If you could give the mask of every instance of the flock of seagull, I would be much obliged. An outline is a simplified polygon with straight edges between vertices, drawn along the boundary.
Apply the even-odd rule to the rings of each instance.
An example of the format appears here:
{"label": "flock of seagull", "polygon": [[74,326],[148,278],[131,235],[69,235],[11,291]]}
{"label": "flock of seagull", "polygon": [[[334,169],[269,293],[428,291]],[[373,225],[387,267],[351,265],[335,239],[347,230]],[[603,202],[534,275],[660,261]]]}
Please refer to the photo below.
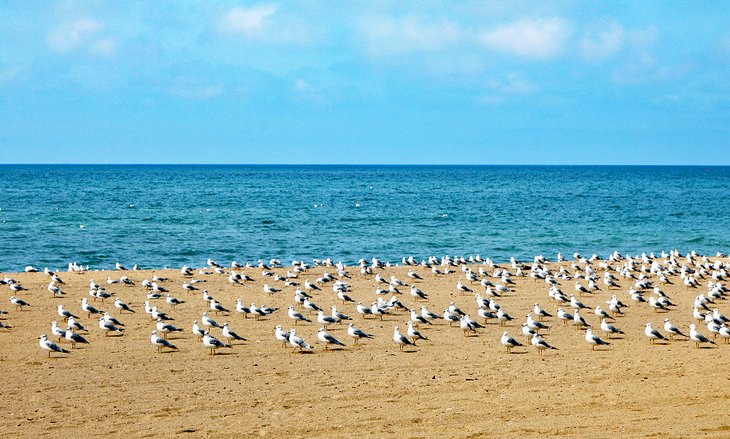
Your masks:
{"label": "flock of seagull", "polygon": [[[546,351],[560,349],[546,340],[546,334],[551,328],[546,319],[583,330],[585,343],[593,350],[611,345],[616,337],[626,334],[617,322],[630,306],[619,298],[622,280],[631,284],[623,299],[632,305],[643,304],[666,316],[660,329],[646,322],[643,333],[649,343],[688,340],[696,346],[716,345],[719,337],[727,344],[730,340],[730,320],[719,311],[718,304],[728,296],[726,255],[718,253],[714,259],[690,251],[685,255],[673,251],[628,257],[615,252],[604,260],[595,255],[588,258],[576,253],[569,262],[560,253],[554,262],[537,255],[530,264],[511,259],[510,264],[497,264],[480,256],[429,258],[419,261],[412,257],[404,258],[396,265],[375,259],[363,260],[351,267],[329,260],[295,261],[285,270],[277,259],[255,264],[240,264],[234,261],[226,268],[210,259],[204,268],[181,267],[183,298],[173,297],[171,279],[157,276],[139,281],[134,279],[138,266],[129,270],[120,263],[115,264],[120,278],[107,277],[106,287],[90,281],[87,297],[83,297],[78,308],[69,309],[62,303],[57,304],[55,320],[50,322],[50,334],[41,334],[37,345],[51,357],[52,353],[67,354],[79,344],[89,344],[89,331],[80,320],[94,318],[104,336],[124,336],[126,329],[122,314],[144,311],[154,324],[149,341],[157,352],[178,349],[169,336],[187,331],[173,323],[175,307],[189,305],[192,295],[202,294],[205,310],[189,329],[211,355],[247,339],[234,331],[229,322],[219,323],[216,316],[236,314],[264,322],[280,308],[244,304],[240,297],[231,311],[202,286],[208,276],[225,276],[231,285],[253,284],[256,279],[242,270],[261,269],[262,290],[268,297],[293,291],[294,302],[284,311],[294,327],[288,330],[281,325],[272,328],[273,339],[297,352],[310,352],[315,349],[296,328],[301,324],[317,322],[316,344],[323,344],[325,351],[348,346],[329,331],[333,325],[347,324],[346,336],[356,345],[375,336],[356,326],[349,313],[365,322],[392,314],[406,319],[404,326],[393,326],[392,341],[402,351],[417,348],[420,341],[430,339],[423,330],[440,321],[452,326],[457,325],[466,337],[480,334],[487,324],[510,325],[515,319],[498,301],[519,293],[516,278],[529,278],[546,285],[547,297],[558,309],[553,314],[535,302],[516,335],[503,330],[499,341],[509,354],[513,349],[531,346],[541,355]],[[448,276],[457,277],[454,292],[475,297],[474,313],[462,311],[453,301],[441,312],[430,311],[430,293],[419,287],[426,277],[442,278]],[[0,282],[10,290],[11,311],[0,310],[0,330],[12,331],[12,326],[3,321],[11,313],[30,308],[34,292],[7,274]],[[694,321],[685,331],[668,317],[677,307],[662,286],[679,283],[685,292],[694,296],[691,314]],[[147,298],[143,306],[133,307],[108,290],[139,285],[145,288]],[[357,300],[350,281],[358,273],[375,284],[375,301]],[[50,278],[47,290],[53,298],[69,298],[61,274],[45,268],[43,272]],[[385,275],[385,269],[397,265],[407,267],[407,280]],[[332,305],[327,312],[315,302],[328,293],[333,300],[342,302],[342,309]],[[584,297],[598,297],[612,293],[604,305],[592,307],[583,302]],[[68,272],[86,272],[88,268],[71,262]],[[107,298],[113,303],[117,317],[102,308]],[[322,274],[311,280],[310,269],[323,266]],[[595,327],[587,319],[592,315],[599,320]],[[27,266],[25,272],[41,272],[36,267]],[[569,284],[575,292],[563,292]]]}

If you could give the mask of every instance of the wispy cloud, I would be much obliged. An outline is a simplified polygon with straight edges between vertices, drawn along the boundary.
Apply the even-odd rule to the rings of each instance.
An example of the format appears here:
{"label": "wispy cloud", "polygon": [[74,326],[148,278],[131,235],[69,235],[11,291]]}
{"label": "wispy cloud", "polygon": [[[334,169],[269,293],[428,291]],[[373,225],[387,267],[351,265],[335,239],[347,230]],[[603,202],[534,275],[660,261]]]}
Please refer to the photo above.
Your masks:
{"label": "wispy cloud", "polygon": [[417,51],[432,51],[445,49],[460,41],[462,37],[462,31],[459,25],[452,21],[445,19],[429,21],[413,16],[398,18],[378,16],[366,19],[360,22],[360,31],[364,38],[368,54],[377,56],[382,55],[389,55]]}
{"label": "wispy cloud", "polygon": [[579,41],[579,50],[582,57],[589,60],[599,60],[608,58],[618,52],[624,44],[626,31],[623,26],[615,22],[611,22],[601,28],[589,33]]}
{"label": "wispy cloud", "polygon": [[531,94],[539,90],[538,86],[521,75],[517,73],[510,73],[501,78],[493,78],[487,81],[486,86],[501,93],[509,95],[526,95]]}
{"label": "wispy cloud", "polygon": [[277,10],[277,6],[273,5],[257,5],[250,7],[234,7],[222,18],[219,24],[220,29],[227,32],[238,33],[245,35],[243,36],[251,37],[259,35],[263,32],[270,17],[275,14]]}
{"label": "wispy cloud", "polygon": [[546,60],[554,58],[562,53],[569,34],[569,29],[566,21],[558,18],[548,18],[546,19],[525,19],[497,27],[491,30],[484,31],[480,36],[479,41],[485,46],[500,51],[531,59]]}
{"label": "wispy cloud", "polygon": [[59,52],[66,52],[75,50],[88,40],[88,39],[102,30],[103,26],[101,22],[92,19],[86,18],[67,23],[62,24],[58,26],[49,33],[46,40],[50,48]]}

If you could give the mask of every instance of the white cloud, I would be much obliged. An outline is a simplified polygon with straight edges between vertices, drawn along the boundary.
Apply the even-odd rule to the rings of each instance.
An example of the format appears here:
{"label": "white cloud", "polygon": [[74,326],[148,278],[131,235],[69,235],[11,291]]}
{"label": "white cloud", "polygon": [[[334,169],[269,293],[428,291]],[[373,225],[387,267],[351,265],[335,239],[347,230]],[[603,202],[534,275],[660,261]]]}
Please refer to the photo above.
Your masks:
{"label": "white cloud", "polygon": [[622,47],[625,41],[626,33],[624,29],[620,24],[614,22],[609,24],[606,28],[594,35],[584,37],[579,43],[579,49],[582,56],[587,59],[594,60],[604,59],[609,57],[619,51]]}
{"label": "white cloud", "polygon": [[4,66],[0,65],[0,84],[4,83],[9,82],[19,76],[19,74],[25,69],[19,66]]}
{"label": "white cloud", "polygon": [[390,55],[416,51],[435,51],[444,49],[462,40],[462,32],[458,24],[448,20],[443,20],[432,22],[426,22],[414,16],[410,16],[399,19],[387,17],[376,17],[360,22],[360,28],[365,40],[367,52],[371,55]]}
{"label": "white cloud", "polygon": [[47,37],[47,43],[53,50],[61,52],[66,52],[75,50],[94,35],[98,33],[103,27],[102,23],[92,19],[86,19],[79,20],[69,23],[63,24],[57,27],[50,32]]}
{"label": "white cloud", "polygon": [[524,19],[483,32],[479,39],[482,44],[493,49],[514,54],[526,58],[545,60],[553,58],[561,54],[569,33],[568,25],[563,19],[552,18],[548,19]]}
{"label": "white cloud", "polygon": [[538,86],[516,73],[511,73],[501,79],[497,78],[493,78],[487,81],[487,87],[494,89],[504,94],[513,95],[527,95],[538,91]]}
{"label": "white cloud", "polygon": [[240,33],[248,37],[255,36],[263,32],[269,17],[276,13],[277,7],[273,5],[258,5],[247,8],[245,7],[235,7],[231,9],[229,13],[222,18],[219,26],[221,30],[234,33]]}
{"label": "white cloud", "polygon": [[309,88],[309,84],[303,79],[297,79],[295,82],[295,89],[299,91],[304,91],[308,89]]}
{"label": "white cloud", "polygon": [[96,41],[90,45],[89,50],[91,54],[103,56],[111,56],[115,54],[117,45],[115,40],[111,38],[106,38]]}

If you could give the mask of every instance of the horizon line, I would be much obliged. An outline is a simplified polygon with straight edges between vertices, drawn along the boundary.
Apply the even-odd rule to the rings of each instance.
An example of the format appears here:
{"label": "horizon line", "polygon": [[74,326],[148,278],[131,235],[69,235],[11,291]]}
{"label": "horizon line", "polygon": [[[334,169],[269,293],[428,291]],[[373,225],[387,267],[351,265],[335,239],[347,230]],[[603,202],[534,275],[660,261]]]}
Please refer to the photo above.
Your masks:
{"label": "horizon line", "polygon": [[507,167],[530,166],[557,167],[577,167],[584,166],[607,167],[722,167],[729,167],[730,164],[645,164],[596,163],[562,164],[516,163],[479,163],[475,164],[455,163],[334,163],[75,163],[69,162],[67,163],[0,163],[0,166],[263,166],[362,166],[366,167],[387,166],[415,166],[434,167],[441,166],[464,167],[477,167],[500,166]]}

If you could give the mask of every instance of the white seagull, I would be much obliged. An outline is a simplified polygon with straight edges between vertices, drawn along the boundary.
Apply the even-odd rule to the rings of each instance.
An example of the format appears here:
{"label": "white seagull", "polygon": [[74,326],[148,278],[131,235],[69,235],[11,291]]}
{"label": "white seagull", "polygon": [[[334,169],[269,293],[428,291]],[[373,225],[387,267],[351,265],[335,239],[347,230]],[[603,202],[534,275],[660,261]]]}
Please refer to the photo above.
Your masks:
{"label": "white seagull", "polygon": [[150,339],[151,344],[156,347],[158,353],[162,353],[162,348],[165,347],[175,350],[178,348],[170,342],[157,334],[157,331],[152,331]]}
{"label": "white seagull", "polygon": [[45,334],[39,337],[39,345],[41,349],[48,351],[48,357],[51,358],[51,352],[69,353],[70,352],[62,348],[58,345],[52,341],[47,339],[47,337]]}

